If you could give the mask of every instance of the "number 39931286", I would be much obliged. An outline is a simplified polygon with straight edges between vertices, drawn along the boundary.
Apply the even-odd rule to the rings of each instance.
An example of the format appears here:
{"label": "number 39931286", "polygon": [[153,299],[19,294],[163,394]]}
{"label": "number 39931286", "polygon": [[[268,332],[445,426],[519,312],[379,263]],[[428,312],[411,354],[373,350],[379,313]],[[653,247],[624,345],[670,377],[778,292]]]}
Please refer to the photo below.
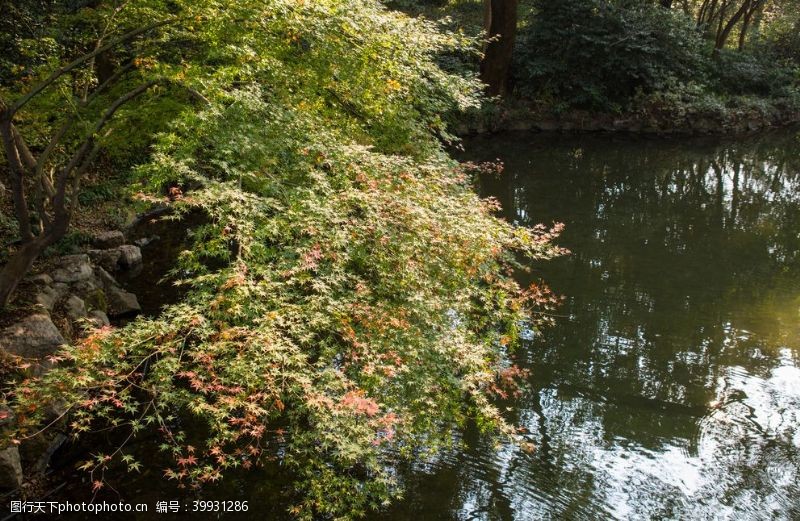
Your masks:
{"label": "number 39931286", "polygon": [[208,500],[195,500],[192,504],[192,512],[245,512],[249,510],[248,501],[230,501]]}

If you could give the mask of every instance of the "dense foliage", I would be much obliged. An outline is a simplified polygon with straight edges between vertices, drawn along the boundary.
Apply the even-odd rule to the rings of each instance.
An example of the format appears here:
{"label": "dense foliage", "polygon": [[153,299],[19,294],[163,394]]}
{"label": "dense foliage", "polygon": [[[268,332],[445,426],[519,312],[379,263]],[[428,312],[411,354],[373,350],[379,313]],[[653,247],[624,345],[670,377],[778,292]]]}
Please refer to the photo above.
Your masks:
{"label": "dense foliage", "polygon": [[[800,109],[800,5],[796,0],[570,0],[555,2],[540,0],[519,0],[516,12],[517,26],[512,65],[507,71],[509,88],[506,97],[551,113],[574,109],[607,112],[649,113],[653,111],[691,113],[704,118],[719,109],[728,114],[748,112],[757,107],[760,111],[797,113]],[[440,19],[451,27],[478,36],[485,36],[488,8],[494,0],[386,1],[417,16]],[[476,71],[479,66],[466,55],[460,62]]]}
{"label": "dense foliage", "polygon": [[567,0],[559,2],[539,1],[519,47],[518,62],[519,89],[524,92],[547,97],[573,105],[601,108],[629,99],[636,93],[664,90],[679,82],[701,79],[697,77],[703,65],[703,42],[690,19],[682,13],[641,4],[627,6],[604,0]]}
{"label": "dense foliage", "polygon": [[[559,252],[549,243],[558,230],[516,228],[494,216],[495,202],[480,200],[471,189],[469,173],[445,156],[437,138],[447,134],[440,113],[476,105],[478,86],[474,81],[443,72],[435,61],[443,52],[469,52],[469,40],[437,30],[433,24],[389,11],[374,1],[245,0],[240,2],[139,0],[85,10],[82,16],[104,28],[107,37],[163,20],[165,24],[115,52],[113,62],[132,65],[127,85],[156,81],[143,97],[120,114],[120,122],[143,122],[134,132],[122,125],[102,143],[118,152],[137,145],[124,137],[158,128],[149,158],[133,170],[147,199],[160,199],[167,187],[183,187],[176,210],[205,212],[207,223],[194,232],[194,247],[183,255],[175,272],[191,289],[186,299],[155,318],[141,318],[125,328],[101,330],[53,358],[57,366],[42,376],[19,384],[12,401],[25,440],[45,417],[43,403],[55,401],[66,410],[70,431],[80,435],[115,426],[126,440],[156,429],[173,464],[164,476],[194,484],[217,481],[226,470],[278,458],[296,479],[297,516],[356,516],[390,498],[398,489],[391,466],[398,460],[448,445],[453,428],[473,420],[490,432],[516,437],[492,401],[513,392],[518,375],[510,354],[522,328],[537,326],[531,311],[552,305],[553,297],[537,285],[521,289],[510,275],[520,258],[545,259]],[[121,462],[134,471],[143,467],[124,444],[100,453],[84,464],[100,488],[104,470]],[[44,95],[58,119],[76,108],[55,101],[74,96],[70,87]],[[97,84],[96,70],[88,66],[67,80]]]}
{"label": "dense foliage", "polygon": [[549,100],[552,104],[606,110],[628,109],[633,100],[654,93],[693,90],[718,96],[749,95],[773,98],[797,98],[799,62],[786,56],[786,47],[791,47],[791,31],[775,30],[769,36],[753,41],[745,50],[715,49],[707,39],[689,10],[666,9],[656,3],[633,1],[622,2],[605,0],[569,0],[564,2],[534,1],[535,8],[523,33],[517,54],[516,76],[519,92],[526,96]]}

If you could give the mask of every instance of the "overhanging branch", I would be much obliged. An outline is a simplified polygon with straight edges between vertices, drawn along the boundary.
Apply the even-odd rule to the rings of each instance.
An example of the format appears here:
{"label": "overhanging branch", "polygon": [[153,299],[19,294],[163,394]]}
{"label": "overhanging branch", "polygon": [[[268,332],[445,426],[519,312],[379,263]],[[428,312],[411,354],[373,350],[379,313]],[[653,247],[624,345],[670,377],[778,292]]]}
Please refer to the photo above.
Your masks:
{"label": "overhanging branch", "polygon": [[[52,137],[48,143],[45,149],[40,155],[36,165],[36,175],[40,177],[45,166],[55,148],[76,120],[76,115],[72,114]],[[80,108],[85,107],[93,101],[105,90],[128,72],[134,68],[133,61],[121,67],[104,82],[100,85],[84,100],[80,104]]]}
{"label": "overhanging branch", "polygon": [[55,71],[48,77],[39,83],[30,91],[16,102],[8,109],[10,118],[35,96],[55,81],[64,74],[74,69],[87,61],[104,52],[139,35],[174,22],[175,18],[169,19],[160,21],[146,27],[134,29],[110,41],[106,44],[89,53],[82,55],[71,62]]}
{"label": "overhanging branch", "polygon": [[96,136],[111,119],[118,109],[128,102],[140,95],[156,84],[160,83],[160,80],[152,80],[141,85],[136,88],[129,91],[118,98],[109,107],[95,125],[93,129],[73,156],[67,165],[63,168],[59,174],[56,185],[56,194],[53,201],[56,208],[63,207],[65,199],[67,181],[70,173],[81,164],[93,148],[96,140]]}

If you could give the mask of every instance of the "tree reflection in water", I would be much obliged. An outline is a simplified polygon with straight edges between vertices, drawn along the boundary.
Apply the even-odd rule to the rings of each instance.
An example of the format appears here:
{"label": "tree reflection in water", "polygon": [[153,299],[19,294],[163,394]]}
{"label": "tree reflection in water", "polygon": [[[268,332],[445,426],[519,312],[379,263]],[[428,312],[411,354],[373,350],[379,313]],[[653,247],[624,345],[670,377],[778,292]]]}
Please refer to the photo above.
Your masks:
{"label": "tree reflection in water", "polygon": [[525,224],[560,221],[568,225],[559,243],[573,251],[571,256],[537,267],[527,277],[543,277],[555,291],[566,297],[554,327],[533,338],[519,356],[532,371],[532,390],[509,411],[527,428],[538,449],[532,456],[507,446],[497,451],[473,432],[464,433],[465,446],[410,474],[407,499],[388,512],[391,518],[515,519],[674,518],[796,519],[800,517],[800,193],[800,142],[795,134],[785,133],[735,141],[643,139],[629,137],[504,135],[470,141],[465,144],[470,160],[502,159],[507,168],[500,178],[481,178],[481,190],[500,199],[506,218]]}

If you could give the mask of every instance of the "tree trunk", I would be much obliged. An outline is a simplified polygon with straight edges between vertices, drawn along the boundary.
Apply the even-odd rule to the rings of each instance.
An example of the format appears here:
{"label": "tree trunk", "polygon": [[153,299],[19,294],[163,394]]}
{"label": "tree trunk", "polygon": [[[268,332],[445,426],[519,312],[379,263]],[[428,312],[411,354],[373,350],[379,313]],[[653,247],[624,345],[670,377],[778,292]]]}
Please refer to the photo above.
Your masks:
{"label": "tree trunk", "polygon": [[[166,19],[147,27],[134,29],[103,44],[99,42],[94,50],[53,71],[47,78],[35,85],[24,95],[11,104],[0,95],[0,139],[3,153],[7,160],[14,205],[22,242],[18,250],[0,271],[0,309],[7,306],[19,282],[23,278],[39,255],[47,248],[64,237],[68,228],[72,209],[69,200],[68,187],[72,175],[72,195],[76,198],[80,180],[93,161],[100,149],[97,138],[119,108],[165,80],[151,80],[123,94],[111,103],[96,122],[90,133],[77,148],[66,165],[62,167],[53,186],[42,173],[51,153],[76,119],[72,114],[51,139],[38,159],[34,157],[24,139],[13,124],[14,115],[37,95],[65,74],[88,62],[98,69],[98,77],[101,81],[93,93],[85,91],[77,108],[83,108],[97,95],[126,74],[134,65],[128,64],[113,71],[112,49],[140,35],[173,22],[175,19]],[[33,189],[35,201],[32,207],[38,210],[39,228],[34,235],[30,221],[31,215],[25,189]],[[47,199],[54,215],[50,220],[45,208]],[[193,96],[208,102],[199,92],[189,89]]]}
{"label": "tree trunk", "polygon": [[755,0],[748,11],[744,15],[742,26],[739,36],[738,50],[742,51],[745,45],[748,32],[751,26],[751,22],[753,21],[754,15],[756,15],[756,29],[758,25],[763,6],[763,2],[759,0]]}
{"label": "tree trunk", "polygon": [[719,51],[724,45],[724,41],[723,36],[725,25],[725,18],[728,6],[728,2],[724,0],[719,10],[717,28],[714,37],[715,44],[714,45],[714,55],[718,55]]}
{"label": "tree trunk", "polygon": [[114,60],[111,54],[111,50],[100,54],[96,57],[95,64],[95,71],[99,85],[101,85],[111,78],[117,69],[114,63]]}
{"label": "tree trunk", "polygon": [[743,16],[749,13],[751,14],[760,7],[761,0],[745,0],[742,6],[737,10],[724,27],[722,25],[722,17],[720,20],[720,30],[716,39],[715,48],[715,53],[716,53],[725,46],[732,30]]}
{"label": "tree trunk", "polygon": [[[9,303],[12,295],[16,289],[18,284],[30,269],[34,262],[45,249],[60,239],[64,235],[63,231],[60,235],[53,233],[41,236],[22,245],[18,251],[13,255],[0,272],[0,309],[5,308]],[[66,225],[62,228],[66,231]]]}
{"label": "tree trunk", "polygon": [[23,242],[30,241],[33,237],[30,221],[30,216],[27,202],[25,197],[24,176],[23,172],[25,167],[22,161],[16,142],[10,117],[3,115],[0,119],[0,135],[2,138],[5,155],[8,162],[9,176],[15,213],[19,228],[19,232]]}
{"label": "tree trunk", "polygon": [[484,58],[481,64],[480,74],[482,80],[487,86],[486,93],[493,96],[507,94],[508,81],[517,26],[517,14],[518,0],[485,0],[488,6],[486,19],[489,25],[487,29],[487,36],[493,38],[487,46]]}
{"label": "tree trunk", "polygon": [[[483,26],[484,32],[487,38],[490,33],[492,14],[491,12],[492,0],[484,0],[483,5]],[[488,45],[488,41],[486,41],[483,46],[483,51],[485,55]]]}
{"label": "tree trunk", "polygon": [[748,12],[745,16],[743,20],[742,27],[740,31],[738,42],[738,50],[741,51],[744,49],[747,34],[751,20],[752,12]]}

